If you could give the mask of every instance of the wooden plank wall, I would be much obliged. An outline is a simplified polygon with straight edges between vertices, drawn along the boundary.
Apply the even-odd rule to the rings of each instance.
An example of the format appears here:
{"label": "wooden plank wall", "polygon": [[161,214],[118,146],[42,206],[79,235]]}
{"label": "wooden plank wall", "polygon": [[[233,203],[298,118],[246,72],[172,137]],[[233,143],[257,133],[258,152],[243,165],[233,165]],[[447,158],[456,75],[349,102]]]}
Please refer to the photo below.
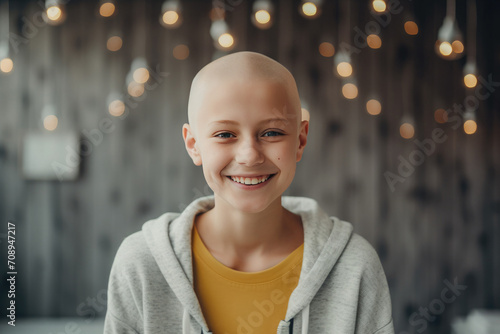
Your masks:
{"label": "wooden plank wall", "polygon": [[[158,24],[161,1],[119,1],[117,15],[107,20],[96,16],[97,1],[69,1],[67,21],[60,27],[43,26],[36,28],[14,54],[15,72],[0,76],[0,220],[3,227],[9,219],[17,224],[18,267],[18,316],[92,316],[78,308],[105,289],[113,256],[124,237],[140,229],[144,222],[167,211],[179,211],[196,198],[210,193],[200,168],[193,165],[185,151],[180,126],[187,121],[186,111],[190,82],[197,71],[214,57],[208,14],[210,1],[184,1],[184,23],[178,30],[167,30]],[[298,1],[275,0],[277,20],[272,28],[263,32],[250,25],[251,1],[228,1],[227,21],[239,40],[236,50],[251,50],[265,53],[287,66],[296,77],[302,98],[311,112],[309,141],[303,159],[298,165],[295,181],[285,194],[314,197],[328,213],[353,223],[356,230],[377,248],[390,284],[396,330],[414,333],[424,328],[409,321],[411,316],[422,307],[430,308],[445,287],[445,280],[467,285],[467,290],[434,319],[426,323],[428,333],[449,333],[451,319],[475,308],[500,308],[500,100],[498,92],[481,102],[477,114],[479,130],[471,137],[448,124],[440,125],[432,119],[436,107],[449,108],[464,102],[465,90],[460,80],[464,59],[451,62],[439,59],[434,53],[433,44],[445,13],[445,1],[401,1],[403,12],[392,17],[389,25],[381,30],[383,45],[379,51],[366,48],[352,56],[361,94],[353,102],[342,98],[340,80],[332,74],[332,59],[320,56],[316,48],[325,35],[333,38],[337,49],[342,41],[353,45],[354,29],[374,20],[368,9],[368,1],[326,1],[320,19],[308,22],[297,13]],[[20,143],[24,133],[41,129],[41,111],[49,93],[60,110],[60,129],[94,133],[103,119],[110,119],[114,129],[101,137],[81,163],[81,176],[74,182],[24,181],[19,167]],[[107,113],[106,97],[113,90],[125,91],[124,80],[133,57],[146,56],[150,66],[164,73],[156,75],[157,87],[146,91],[146,97],[127,109],[126,117],[114,118]],[[500,47],[496,39],[500,31],[495,20],[500,8],[497,2],[478,0],[478,62],[481,75],[499,81]],[[386,171],[397,172],[401,157],[406,159],[418,149],[413,140],[401,139],[398,128],[404,112],[414,116],[417,140],[431,139],[433,129],[442,128],[447,136],[404,183],[398,183],[392,192],[383,176]],[[20,36],[25,36],[28,23],[40,9],[36,1],[10,2],[10,30]],[[125,46],[115,54],[105,50],[106,39],[113,29],[121,31]],[[374,117],[365,112],[365,103],[373,93],[381,98],[383,113]],[[405,35],[402,28],[406,15],[414,15],[421,31],[415,38]],[[188,60],[178,61],[171,55],[174,45],[187,44],[191,51]],[[465,0],[456,2],[461,30],[465,32]],[[2,252],[5,251],[5,227],[1,229]],[[95,314],[104,315],[104,307],[94,307]],[[3,283],[0,300],[6,302]],[[2,260],[2,282],[6,271]]]}

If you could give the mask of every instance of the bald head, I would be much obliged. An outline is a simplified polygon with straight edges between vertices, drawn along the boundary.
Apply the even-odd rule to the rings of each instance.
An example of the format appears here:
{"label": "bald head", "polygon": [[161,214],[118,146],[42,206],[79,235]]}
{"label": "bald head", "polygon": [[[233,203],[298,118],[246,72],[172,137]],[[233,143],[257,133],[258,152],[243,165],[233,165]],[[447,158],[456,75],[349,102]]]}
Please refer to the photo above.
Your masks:
{"label": "bald head", "polygon": [[295,80],[290,72],[282,65],[276,61],[259,53],[245,51],[227,55],[216,60],[203,67],[197,74],[193,80],[190,92],[188,106],[188,118],[190,124],[194,129],[198,112],[203,112],[204,101],[211,96],[212,92],[228,82],[236,84],[241,83],[264,82],[281,86],[285,93],[288,101],[287,105],[289,109],[287,112],[292,113],[300,126],[301,114],[300,100]]}

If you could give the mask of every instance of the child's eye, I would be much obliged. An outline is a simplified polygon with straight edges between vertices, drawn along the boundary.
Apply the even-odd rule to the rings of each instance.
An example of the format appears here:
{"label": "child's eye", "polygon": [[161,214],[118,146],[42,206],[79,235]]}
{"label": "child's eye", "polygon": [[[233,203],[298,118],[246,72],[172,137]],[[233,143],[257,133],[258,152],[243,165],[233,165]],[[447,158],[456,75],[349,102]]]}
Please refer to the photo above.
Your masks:
{"label": "child's eye", "polygon": [[[267,132],[263,135],[267,137],[272,136],[279,136],[283,135],[282,133],[275,131],[269,131]],[[267,136],[268,134],[272,134],[268,136]]]}
{"label": "child's eye", "polygon": [[231,133],[227,133],[227,132],[225,133],[220,133],[216,135],[215,136],[215,137],[222,138],[231,138],[229,137],[233,135]]}

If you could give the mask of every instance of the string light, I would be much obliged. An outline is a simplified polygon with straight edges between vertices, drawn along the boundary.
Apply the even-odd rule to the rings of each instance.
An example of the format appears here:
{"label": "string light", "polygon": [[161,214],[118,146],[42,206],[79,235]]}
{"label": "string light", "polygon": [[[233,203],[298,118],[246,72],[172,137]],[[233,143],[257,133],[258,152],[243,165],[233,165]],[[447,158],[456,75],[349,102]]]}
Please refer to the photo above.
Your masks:
{"label": "string light", "polygon": [[139,57],[134,59],[132,63],[131,68],[132,77],[135,82],[139,84],[144,84],[149,80],[150,74],[148,69],[147,68],[147,63],[145,59],[141,57]]}
{"label": "string light", "polygon": [[344,82],[342,88],[342,92],[343,96],[347,99],[355,99],[358,95],[358,88],[355,80],[351,77],[351,78],[344,80]]}
{"label": "string light", "polygon": [[302,2],[299,9],[299,13],[304,17],[309,19],[313,19],[318,17],[320,15],[321,11],[322,0],[312,0],[308,1],[302,0]]}
{"label": "string light", "polygon": [[382,42],[379,36],[375,34],[371,34],[367,36],[367,43],[370,48],[374,49],[378,49],[382,46]]}
{"label": "string light", "polygon": [[327,58],[332,57],[334,56],[335,52],[335,48],[332,43],[328,42],[322,42],[319,46],[319,52],[322,56]]}
{"label": "string light", "polygon": [[12,60],[9,56],[9,48],[7,42],[4,42],[0,44],[0,71],[4,73],[9,73],[13,70],[14,64]]}
{"label": "string light", "polygon": [[478,82],[477,75],[476,51],[477,17],[476,8],[476,4],[474,0],[470,0],[468,8],[467,31],[467,38],[469,45],[467,56],[467,62],[463,70],[464,79],[464,83],[467,88],[475,88]]}
{"label": "string light", "polygon": [[387,5],[385,1],[383,0],[376,0],[372,1],[372,7],[375,12],[380,13],[384,13],[387,9]]}
{"label": "string light", "polygon": [[64,22],[66,17],[66,12],[63,4],[61,0],[45,0],[45,11],[43,14],[43,18],[45,22],[51,25],[58,25]]}
{"label": "string light", "polygon": [[228,51],[234,48],[235,44],[235,40],[233,36],[229,31],[229,28],[227,24],[224,20],[217,20],[213,21],[210,29],[210,34],[213,39],[215,47],[220,50],[224,51]]}
{"label": "string light", "polygon": [[256,0],[253,5],[253,14],[251,18],[252,23],[259,29],[267,29],[271,27],[273,23],[272,16],[273,18],[274,7],[270,0]]}
{"label": "string light", "polygon": [[474,134],[477,130],[477,125],[474,110],[468,109],[464,114],[464,121],[463,128],[465,133],[469,135]]}
{"label": "string light", "polygon": [[144,87],[144,85],[132,80],[133,81],[130,81],[127,87],[127,91],[130,96],[134,97],[138,97],[142,96],[145,90]]}
{"label": "string light", "polygon": [[173,50],[173,57],[179,60],[184,60],[188,58],[189,54],[189,48],[187,45],[182,44],[175,46]]}
{"label": "string light", "polygon": [[351,63],[351,59],[349,55],[345,52],[338,52],[334,57],[334,61],[335,73],[341,77],[348,77],[352,75],[353,71],[353,69]]}
{"label": "string light", "polygon": [[366,106],[367,112],[371,115],[377,115],[381,113],[382,108],[381,104],[378,100],[374,98],[367,101]]}
{"label": "string light", "polygon": [[409,20],[404,23],[404,28],[405,32],[409,35],[417,35],[418,33],[418,25],[413,21]]}
{"label": "string light", "polygon": [[468,62],[465,66],[463,71],[464,75],[464,82],[465,86],[469,88],[473,88],[476,87],[478,81],[476,76],[477,72],[477,67],[475,61],[471,61],[473,62]]}
{"label": "string light", "polygon": [[57,116],[53,115],[49,115],[45,117],[43,121],[44,128],[49,131],[53,131],[57,128],[58,124],[58,120]]}
{"label": "string light", "polygon": [[118,117],[123,115],[126,109],[125,104],[121,95],[117,93],[112,93],[110,94],[109,94],[107,99],[108,103],[108,110],[109,114],[115,117]]}
{"label": "string light", "polygon": [[113,0],[101,0],[100,3],[99,10],[99,14],[103,17],[111,17],[115,12],[115,10],[116,8]]}
{"label": "string light", "polygon": [[464,47],[462,35],[458,27],[458,25],[455,19],[455,0],[448,0],[447,7],[447,14],[444,20],[442,25],[438,32],[438,38],[435,44],[435,50],[437,54],[441,57],[445,59],[451,60],[459,58],[463,56],[464,51]]}
{"label": "string light", "polygon": [[123,44],[122,38],[119,36],[115,35],[110,37],[109,37],[107,41],[107,45],[106,45],[108,50],[114,52],[120,50]]}
{"label": "string light", "polygon": [[448,120],[448,114],[446,110],[442,108],[439,108],[435,110],[434,114],[434,118],[437,123],[441,123],[442,124],[447,122]]}
{"label": "string light", "polygon": [[58,126],[58,118],[56,115],[56,110],[54,106],[50,104],[44,106],[42,110],[42,118],[43,126],[46,130],[50,131],[54,131]]}
{"label": "string light", "polygon": [[180,2],[177,0],[168,0],[163,3],[160,19],[160,22],[164,27],[169,28],[176,28],[180,26],[182,22],[182,18],[181,11],[182,10]]}
{"label": "string light", "polygon": [[400,126],[400,133],[401,137],[405,139],[410,139],[414,137],[415,131],[414,127],[413,122],[409,117],[404,117]]}

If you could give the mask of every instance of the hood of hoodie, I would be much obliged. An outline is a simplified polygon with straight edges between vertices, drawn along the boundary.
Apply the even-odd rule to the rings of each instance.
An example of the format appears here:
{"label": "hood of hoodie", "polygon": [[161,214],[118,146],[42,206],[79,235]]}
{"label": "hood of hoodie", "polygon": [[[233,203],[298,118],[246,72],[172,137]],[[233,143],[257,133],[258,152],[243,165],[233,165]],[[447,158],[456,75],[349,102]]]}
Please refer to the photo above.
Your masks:
{"label": "hood of hoodie", "polygon": [[[304,230],[304,252],[301,272],[298,284],[290,297],[284,322],[289,324],[302,311],[308,312],[309,305],[343,252],[353,233],[352,225],[335,217],[329,217],[319,206],[315,200],[304,197],[282,196],[282,206],[286,209],[301,216]],[[146,222],[142,229],[145,234],[148,246],[166,280],[183,306],[184,310],[184,324],[189,316],[189,323],[196,328],[201,328],[203,332],[210,333],[193,288],[193,278],[191,244],[191,233],[195,216],[199,213],[210,210],[214,205],[214,195],[199,198],[194,201],[181,213],[166,213],[157,219]]]}

